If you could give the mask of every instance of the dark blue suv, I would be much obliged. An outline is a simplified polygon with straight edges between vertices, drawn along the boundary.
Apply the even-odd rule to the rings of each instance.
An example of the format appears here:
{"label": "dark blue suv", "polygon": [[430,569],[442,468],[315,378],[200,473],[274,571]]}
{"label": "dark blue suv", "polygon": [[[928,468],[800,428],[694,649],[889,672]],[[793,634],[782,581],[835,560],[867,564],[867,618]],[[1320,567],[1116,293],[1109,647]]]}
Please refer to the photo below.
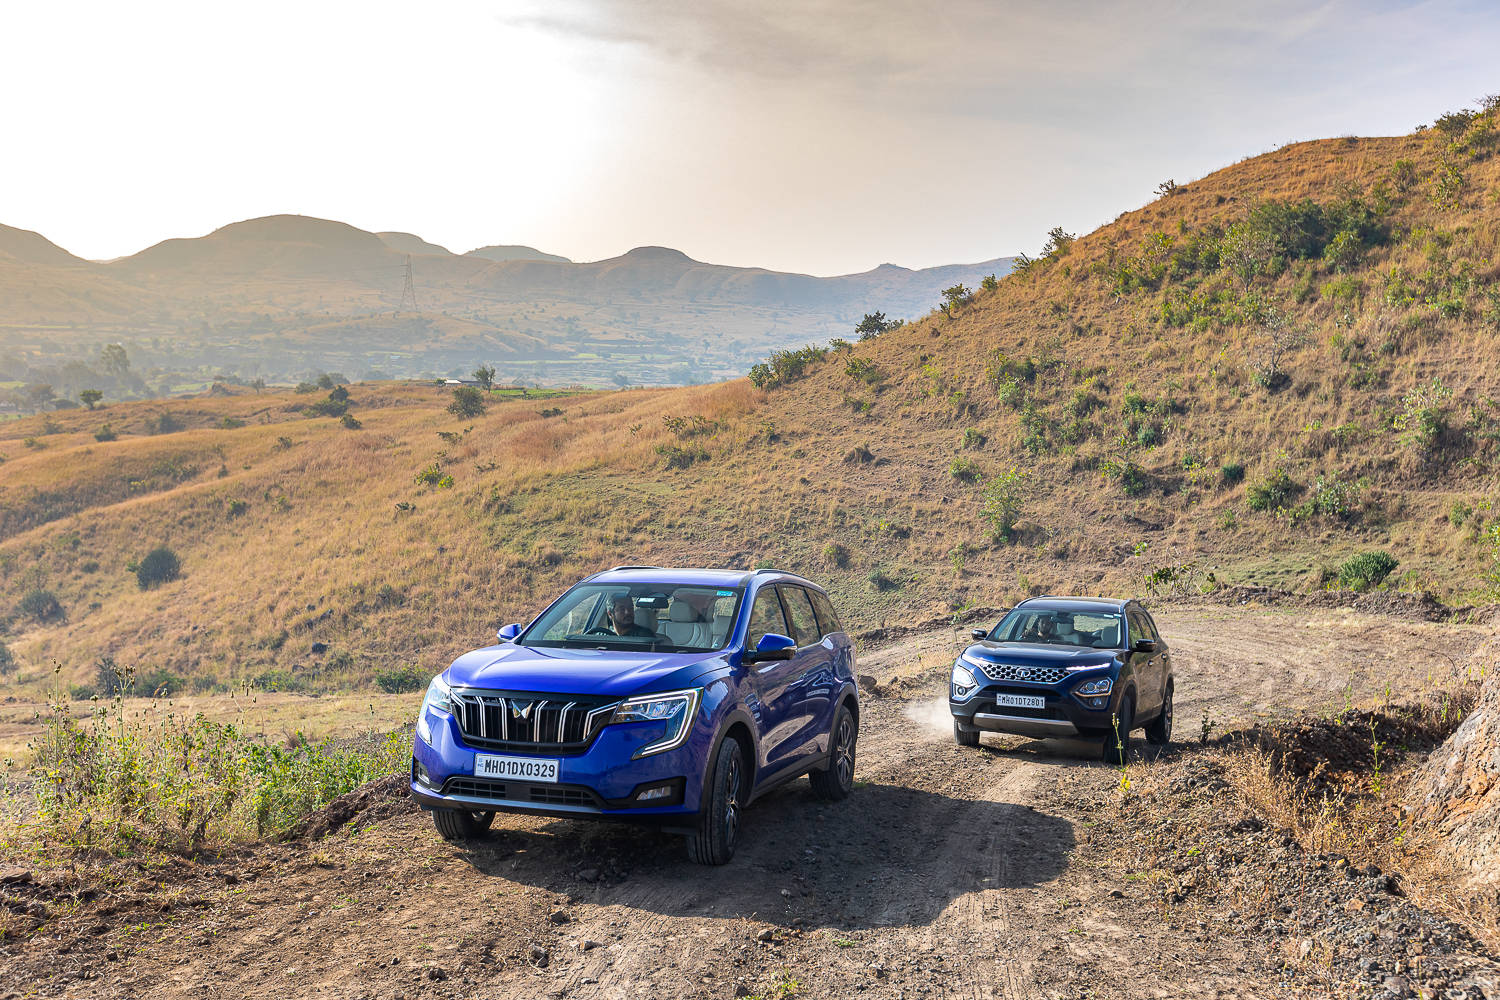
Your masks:
{"label": "dark blue suv", "polygon": [[982,730],[1042,738],[1091,738],[1101,740],[1104,760],[1120,764],[1127,758],[1131,731],[1144,726],[1148,742],[1165,746],[1171,737],[1174,679],[1169,649],[1148,612],[1136,601],[1072,597],[1039,597],[1020,602],[992,630],[974,629],[975,643],[965,649],[952,668],[949,700],[957,743],[977,747]]}
{"label": "dark blue suv", "polygon": [[645,821],[685,833],[695,862],[723,864],[734,855],[742,808],[771,788],[807,773],[819,798],[840,800],[852,791],[859,708],[854,651],[825,591],[805,579],[775,570],[727,571],[619,567],[578,582],[527,626],[508,625],[498,631],[499,644],[465,654],[431,682],[420,711],[411,767],[411,792],[448,840],[480,837],[499,811]]}

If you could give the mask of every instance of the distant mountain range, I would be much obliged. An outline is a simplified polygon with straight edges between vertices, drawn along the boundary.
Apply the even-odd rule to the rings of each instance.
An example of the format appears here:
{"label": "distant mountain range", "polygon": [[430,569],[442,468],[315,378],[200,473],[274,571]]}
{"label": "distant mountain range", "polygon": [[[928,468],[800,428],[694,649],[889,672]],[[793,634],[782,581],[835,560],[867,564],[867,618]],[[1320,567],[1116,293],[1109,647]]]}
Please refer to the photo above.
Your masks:
{"label": "distant mountain range", "polygon": [[[170,239],[126,257],[100,263],[80,259],[36,233],[0,226],[0,379],[30,377],[21,371],[84,361],[99,342],[121,341],[148,367],[183,374],[186,384],[207,373],[292,381],[312,371],[342,370],[349,375],[424,376],[468,371],[482,362],[502,365],[502,375],[536,382],[649,383],[696,381],[736,373],[774,349],[846,336],[865,313],[880,311],[892,319],[922,316],[938,303],[943,288],[1009,272],[1011,257],[914,271],[888,264],[860,274],[826,277],[702,263],[672,248],[642,247],[608,260],[580,263],[524,246],[494,245],[459,254],[407,232],[372,233],[335,221],[286,214],[238,222],[197,238]],[[404,299],[408,260],[415,303]]]}

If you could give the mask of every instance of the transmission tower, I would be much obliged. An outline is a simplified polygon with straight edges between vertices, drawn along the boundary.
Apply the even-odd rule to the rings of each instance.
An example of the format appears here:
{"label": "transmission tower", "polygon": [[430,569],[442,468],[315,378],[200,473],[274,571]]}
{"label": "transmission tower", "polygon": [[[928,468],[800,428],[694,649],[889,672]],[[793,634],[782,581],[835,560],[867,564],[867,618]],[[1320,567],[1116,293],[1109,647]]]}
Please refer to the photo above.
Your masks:
{"label": "transmission tower", "polygon": [[403,268],[404,276],[404,281],[398,313],[402,311],[416,312],[418,310],[413,281],[413,273],[411,259],[408,254]]}

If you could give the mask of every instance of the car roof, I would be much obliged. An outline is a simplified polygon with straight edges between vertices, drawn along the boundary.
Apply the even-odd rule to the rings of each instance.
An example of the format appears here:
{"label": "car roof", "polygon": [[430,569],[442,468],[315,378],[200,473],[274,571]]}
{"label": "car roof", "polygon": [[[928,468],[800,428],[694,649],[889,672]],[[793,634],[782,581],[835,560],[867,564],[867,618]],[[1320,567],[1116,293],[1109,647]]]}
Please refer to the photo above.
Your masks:
{"label": "car roof", "polygon": [[1133,600],[1097,597],[1073,597],[1048,595],[1024,600],[1016,607],[1031,610],[1120,612]]}
{"label": "car roof", "polygon": [[589,582],[612,584],[659,583],[688,586],[743,587],[758,577],[807,585],[822,589],[797,575],[777,570],[762,569],[751,571],[731,569],[682,568],[650,566],[620,566],[589,576]]}

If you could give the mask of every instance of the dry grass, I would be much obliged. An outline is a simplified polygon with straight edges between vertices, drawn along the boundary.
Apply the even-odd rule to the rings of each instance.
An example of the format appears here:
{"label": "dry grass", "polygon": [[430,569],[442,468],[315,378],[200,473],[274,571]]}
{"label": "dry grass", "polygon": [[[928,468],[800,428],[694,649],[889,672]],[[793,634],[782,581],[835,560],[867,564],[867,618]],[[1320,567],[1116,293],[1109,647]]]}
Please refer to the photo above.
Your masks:
{"label": "dry grass", "polygon": [[[12,615],[6,641],[21,667],[1,684],[33,692],[56,660],[69,683],[88,684],[98,656],[171,672],[210,688],[280,674],[326,691],[361,685],[379,671],[416,664],[434,670],[506,621],[524,620],[579,574],[621,562],[788,567],[827,582],[849,623],[858,629],[1051,590],[1143,594],[1142,570],[1186,559],[1221,582],[1298,583],[1361,549],[1386,548],[1402,561],[1395,583],[1478,597],[1489,562],[1483,512],[1456,526],[1446,516],[1454,502],[1474,507],[1495,496],[1496,438],[1477,433],[1433,459],[1401,446],[1389,422],[1404,393],[1438,376],[1451,389],[1450,420],[1459,425],[1500,395],[1500,370],[1480,364],[1495,336],[1476,315],[1443,320],[1430,310],[1394,310],[1378,302],[1382,274],[1426,260],[1422,236],[1372,250],[1354,274],[1371,290],[1349,320],[1318,295],[1297,304],[1291,271],[1261,286],[1308,335],[1286,360],[1293,384],[1271,395],[1251,384],[1246,327],[1167,328],[1155,319],[1166,290],[1115,297],[1098,268],[1137,249],[1153,230],[1181,236],[1241,217],[1256,200],[1369,194],[1402,156],[1429,172],[1439,156],[1426,137],[1302,143],[1224,169],[1076,241],[1066,256],[1005,281],[953,315],[936,314],[854,348],[887,374],[880,388],[850,378],[839,353],[792,385],[763,393],[742,381],[707,387],[591,393],[553,400],[497,399],[473,421],[446,414],[447,393],[426,384],[355,385],[356,432],[299,411],[318,396],[242,395],[111,406],[0,424],[0,509],[31,512],[0,541],[0,609],[39,586],[56,593],[68,618],[43,624]],[[1402,235],[1441,227],[1493,282],[1497,235],[1489,198],[1500,186],[1500,159],[1470,165],[1468,202],[1441,210],[1418,191],[1391,207],[1390,222]],[[1363,481],[1363,514],[1349,524],[1318,517],[1296,523],[1247,510],[1246,486],[1277,467],[1309,485],[1321,474]],[[1023,412],[999,399],[985,372],[992,351],[1063,360],[1031,387],[1037,411],[1059,428],[1076,390],[1092,393],[1100,406],[1078,417],[1078,438],[1028,452]],[[982,486],[956,480],[948,466],[962,454],[986,477],[1018,464],[1028,472],[1029,495],[1015,543],[995,542],[981,516]],[[1152,448],[1119,444],[1129,393],[1179,402]],[[160,589],[141,592],[123,566],[160,543],[180,554],[184,577]],[[1151,486],[1134,497],[1100,473],[1103,462],[1124,456],[1140,464]],[[1332,336],[1362,338],[1379,379],[1364,384]],[[663,418],[702,417],[712,430],[684,438]],[[674,470],[661,449],[700,448],[706,457]],[[415,474],[436,462],[452,489],[416,485]],[[143,434],[166,410],[186,427],[168,435]],[[193,471],[177,482],[145,471],[170,462]],[[1224,462],[1244,464],[1244,485],[1219,480]],[[112,443],[93,440],[104,421],[122,435]],[[38,490],[66,497],[60,507],[34,503]],[[968,428],[986,436],[982,447],[961,445]],[[823,556],[830,542],[844,547],[842,565]],[[844,461],[859,446],[870,461]],[[845,396],[873,404],[858,413]]]}

